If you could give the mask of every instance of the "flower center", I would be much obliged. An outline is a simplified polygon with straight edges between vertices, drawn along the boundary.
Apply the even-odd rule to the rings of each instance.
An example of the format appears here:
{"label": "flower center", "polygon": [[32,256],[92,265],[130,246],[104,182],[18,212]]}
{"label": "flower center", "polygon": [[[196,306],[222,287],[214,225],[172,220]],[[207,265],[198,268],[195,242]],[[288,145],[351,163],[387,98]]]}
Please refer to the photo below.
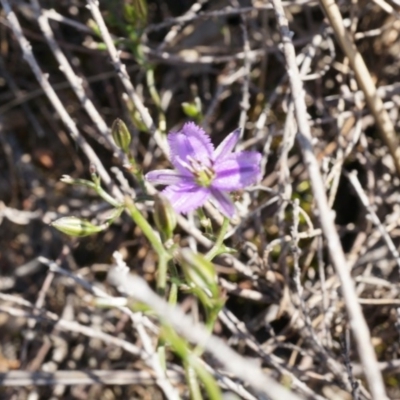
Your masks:
{"label": "flower center", "polygon": [[194,171],[195,182],[200,186],[204,187],[208,187],[211,186],[212,182],[215,177],[215,172],[211,169],[206,167],[203,169]]}
{"label": "flower center", "polygon": [[210,167],[203,164],[199,161],[194,159],[190,159],[190,167],[189,169],[193,175],[195,180],[196,184],[202,187],[210,187],[216,175],[214,170]]}

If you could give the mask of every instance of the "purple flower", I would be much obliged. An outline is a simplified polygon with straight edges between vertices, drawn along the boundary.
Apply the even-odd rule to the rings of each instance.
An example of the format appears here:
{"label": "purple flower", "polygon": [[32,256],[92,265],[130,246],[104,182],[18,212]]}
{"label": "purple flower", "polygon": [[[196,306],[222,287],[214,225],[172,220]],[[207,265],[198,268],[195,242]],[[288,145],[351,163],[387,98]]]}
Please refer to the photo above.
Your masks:
{"label": "purple flower", "polygon": [[227,193],[244,188],[260,180],[260,168],[261,154],[257,152],[246,151],[231,153],[239,139],[240,129],[236,130],[226,137],[215,150],[209,136],[202,129],[190,121],[184,125],[181,131],[168,134],[168,140],[170,151],[170,157],[175,170],[158,170],[150,172],[146,175],[146,179],[153,184],[167,185],[163,192],[177,212],[186,213],[200,207],[209,199],[218,207],[225,216],[230,217],[234,215],[234,204]]}

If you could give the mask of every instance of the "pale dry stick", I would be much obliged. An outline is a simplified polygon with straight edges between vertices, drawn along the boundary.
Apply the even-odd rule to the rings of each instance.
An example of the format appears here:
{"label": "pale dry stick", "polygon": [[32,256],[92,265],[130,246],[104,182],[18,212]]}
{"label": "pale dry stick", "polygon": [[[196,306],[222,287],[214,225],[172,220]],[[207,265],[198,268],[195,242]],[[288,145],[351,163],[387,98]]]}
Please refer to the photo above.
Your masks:
{"label": "pale dry stick", "polygon": [[235,71],[234,72],[233,68],[228,70],[227,72],[223,73],[223,76],[217,78],[218,85],[212,100],[205,114],[203,119],[202,124],[206,131],[209,125],[209,121],[215,112],[215,111],[221,100],[221,98],[224,93],[225,89],[230,88],[234,82],[244,77],[245,73],[244,66]]}
{"label": "pale dry stick", "polygon": [[[40,310],[43,306],[46,294],[51,286],[53,280],[55,275],[52,271],[48,271],[48,272],[40,290],[36,301],[34,305],[36,310]],[[34,335],[34,331],[36,324],[36,320],[28,320],[28,330],[25,335],[24,340],[21,346],[21,354],[20,359],[24,362],[26,358],[28,346],[32,339]]]}
{"label": "pale dry stick", "polygon": [[[171,25],[183,23],[202,18],[227,17],[234,15],[243,14],[253,13],[254,11],[271,10],[272,6],[269,4],[264,5],[260,4],[256,6],[238,8],[234,8],[228,7],[221,10],[216,10],[199,13],[196,15],[185,15],[174,18],[169,19],[160,23],[148,25],[145,30],[145,33],[160,30],[167,27]],[[296,3],[297,6],[304,5],[316,5],[319,0],[297,0]],[[287,1],[283,1],[283,6],[288,7],[294,5],[293,0],[289,0]]]}
{"label": "pale dry stick", "polygon": [[83,32],[92,34],[93,30],[86,25],[74,19],[69,18],[59,13],[54,9],[46,10],[48,9],[42,9],[43,14],[48,18],[72,27]]}
{"label": "pale dry stick", "polygon": [[[242,91],[242,98],[240,104],[241,111],[239,119],[240,135],[240,142],[242,139],[245,131],[248,111],[250,107],[250,93],[249,91],[250,87],[251,61],[249,57],[247,56],[251,50],[250,45],[248,34],[247,23],[246,17],[242,13],[241,18],[241,25],[243,45],[243,50],[245,55],[244,60],[244,65],[243,65],[245,73],[243,78]],[[230,0],[238,6],[239,6],[237,0]]]}
{"label": "pale dry stick", "polygon": [[[0,311],[5,312],[14,317],[20,317],[28,319],[35,319],[41,321],[50,321],[54,323],[54,328],[67,332],[76,332],[88,337],[98,338],[109,345],[114,345],[121,348],[127,352],[136,356],[140,356],[145,361],[147,354],[135,345],[131,343],[100,331],[98,331],[90,327],[82,325],[74,321],[69,321],[58,318],[57,315],[47,311],[42,310],[41,314],[35,315],[29,312],[12,307],[4,306],[0,306]],[[19,304],[18,297],[1,293],[0,293],[0,298],[6,301],[12,301]],[[31,308],[33,305],[29,303]],[[25,303],[24,306],[28,306]]]}
{"label": "pale dry stick", "polygon": [[[364,101],[365,99],[364,91],[360,90],[358,91],[352,92],[344,94],[337,94],[326,96],[324,99],[325,102],[337,101],[342,98],[348,102]],[[389,85],[381,86],[377,89],[377,95],[383,100],[391,98],[396,94],[400,94],[400,83],[397,82]]]}
{"label": "pale dry stick", "polygon": [[292,148],[293,147],[296,133],[296,125],[294,115],[294,104],[289,97],[288,102],[287,113],[284,126],[281,145],[279,151],[278,161],[279,163],[278,190],[281,200],[277,214],[277,218],[279,229],[279,237],[283,237],[285,234],[286,222],[285,213],[287,206],[289,203],[287,199],[291,199],[293,190],[290,181],[290,171],[288,163],[289,153]]}
{"label": "pale dry stick", "polygon": [[102,180],[107,187],[112,187],[113,195],[118,199],[122,200],[122,195],[118,188],[112,184],[111,178],[95,152],[85,139],[79,132],[77,126],[70,116],[56,93],[49,82],[48,77],[42,71],[33,54],[31,45],[24,35],[22,29],[16,16],[12,10],[8,0],[0,0],[11,28],[22,50],[24,57],[49,100],[68,129],[71,136],[86,155],[89,160],[96,168]]}
{"label": "pale dry stick", "polygon": [[355,379],[353,374],[351,361],[350,356],[351,347],[350,330],[346,325],[342,346],[342,354],[344,357],[344,362],[346,369],[348,377],[349,382],[351,386],[351,392],[353,400],[360,400],[360,391],[358,383]]}
{"label": "pale dry stick", "polygon": [[243,338],[248,348],[253,350],[258,355],[262,358],[274,368],[283,376],[289,376],[292,382],[292,385],[305,395],[315,400],[324,400],[324,398],[318,395],[301,380],[291,371],[287,368],[287,363],[283,362],[276,355],[272,354],[272,351],[265,351],[263,347],[258,342],[248,330],[245,324],[239,320],[233,313],[225,308],[219,313],[219,318],[224,325],[235,335]]}
{"label": "pale dry stick", "polygon": [[392,15],[396,17],[398,19],[400,19],[400,13],[399,13],[389,4],[386,1],[382,0],[371,0],[380,7],[386,12],[390,15]]}
{"label": "pale dry stick", "polygon": [[[134,328],[136,329],[141,340],[146,354],[146,361],[153,369],[155,373],[157,385],[161,388],[168,399],[177,399],[178,396],[175,390],[168,381],[162,368],[157,354],[154,350],[151,340],[144,327],[144,322],[146,322],[146,318],[137,313],[133,313],[129,308],[123,307],[118,307],[131,318]],[[60,267],[55,262],[44,257],[39,257],[39,261],[47,265],[52,272],[61,274],[69,277],[99,298],[103,298],[112,301],[114,298],[102,290],[91,284],[80,277],[67,271]],[[119,256],[118,258],[114,252],[114,258],[118,264],[119,260]],[[146,324],[151,326],[152,326],[148,323]]]}
{"label": "pale dry stick", "polygon": [[38,24],[54,56],[59,64],[59,68],[64,74],[83,107],[96,126],[100,133],[104,136],[115,152],[119,152],[117,147],[111,139],[110,141],[110,130],[91,100],[85,92],[81,78],[76,75],[66,57],[55,39],[54,34],[48,20],[48,18],[42,10],[38,0],[30,0],[38,22]]}
{"label": "pale dry stick", "polygon": [[[394,360],[380,362],[378,363],[381,370],[382,371],[388,373],[398,373],[400,370],[400,359],[392,359]],[[353,371],[354,375],[358,376],[362,376],[363,372],[363,370],[362,365],[358,364],[353,364]]]}
{"label": "pale dry stick", "polygon": [[248,299],[255,302],[268,303],[271,299],[271,298],[257,291],[250,289],[240,288],[237,283],[233,283],[222,278],[219,278],[218,281],[221,287],[221,288],[225,289],[228,294],[239,297],[244,299]]}
{"label": "pale dry stick", "polygon": [[[247,54],[243,51],[230,55],[217,56],[215,55],[200,55],[196,50],[184,51],[179,54],[181,55],[165,52],[159,52],[145,45],[142,45],[143,53],[148,56],[167,64],[179,64],[177,65],[186,64],[217,64],[226,63],[234,61],[243,60],[248,57],[251,62],[259,61],[263,55],[264,56],[265,52],[272,53],[277,53],[278,49],[274,48],[266,49],[264,47],[260,49],[250,50]],[[296,44],[301,45],[305,44],[306,39],[299,39]]]}
{"label": "pale dry stick", "polygon": [[154,139],[167,158],[169,153],[165,136],[163,137],[157,128],[147,108],[143,104],[140,98],[137,94],[128,74],[126,67],[121,61],[120,57],[99,9],[99,4],[97,0],[87,0],[88,6],[95,21],[98,26],[114,67],[128,95],[141,117],[143,122],[148,130],[153,135]]}
{"label": "pale dry stick", "polygon": [[[290,200],[292,193],[292,188],[290,184],[290,171],[288,163],[289,157],[289,153],[294,145],[296,133],[296,129],[294,115],[294,106],[293,102],[290,102],[285,122],[285,126],[281,148],[281,153],[279,157],[280,171],[279,180],[280,194]],[[309,70],[313,59],[316,53],[316,48],[322,43],[322,35],[318,34],[314,36],[311,44],[308,48],[306,54],[301,54],[295,58],[299,65],[301,62],[300,72],[301,76],[305,76]],[[283,221],[286,208],[288,202],[283,202],[279,211],[279,217],[281,221]]]}
{"label": "pale dry stick", "polygon": [[393,29],[394,25],[396,25],[397,20],[395,19],[393,20],[392,20],[388,23],[384,24],[380,27],[375,29],[370,29],[366,31],[356,32],[354,35],[354,39],[356,42],[362,40],[366,38],[370,38],[383,35],[386,31]]}
{"label": "pale dry stick", "polygon": [[370,74],[360,53],[351,38],[345,27],[339,8],[334,0],[320,0],[321,5],[327,16],[338,40],[344,52],[348,58],[351,66],[354,71],[356,79],[365,96],[369,108],[374,117],[375,121],[392,157],[397,172],[400,176],[400,148],[394,126],[380,98],[377,94],[377,90]]}
{"label": "pale dry stick", "polygon": [[[290,172],[288,164],[289,153],[294,146],[295,136],[295,130],[296,130],[294,118],[294,106],[292,102],[289,105],[285,122],[285,126],[282,143],[280,161],[281,170],[280,175],[280,181],[281,187],[285,190],[284,192],[280,191],[281,195],[283,193],[287,198],[291,198],[291,192],[293,191],[286,188],[291,185],[289,183]],[[301,62],[300,72],[301,76],[306,76],[310,68],[313,59],[316,53],[316,48],[319,47],[322,41],[322,34],[318,34],[314,36],[311,44],[308,48],[306,54],[301,54],[295,58],[299,66]],[[286,207],[282,207],[284,211]]]}
{"label": "pale dry stick", "polygon": [[108,279],[110,283],[121,289],[131,298],[147,305],[160,317],[167,323],[171,325],[177,332],[191,342],[199,344],[227,369],[255,389],[273,400],[299,400],[300,397],[286,389],[264,373],[260,367],[241,356],[231,349],[224,341],[210,333],[202,324],[196,323],[178,307],[173,307],[152,291],[144,280],[138,276],[130,275],[123,275],[117,272],[114,269],[110,271]]}
{"label": "pale dry stick", "polygon": [[299,247],[299,234],[298,230],[299,224],[299,212],[300,208],[298,199],[295,199],[293,206],[293,225],[291,229],[292,240],[291,243],[293,258],[293,271],[294,269],[293,277],[300,307],[299,308],[303,317],[302,323],[307,330],[307,334],[302,333],[301,335],[305,338],[312,339],[312,346],[316,353],[320,355],[324,362],[332,372],[340,378],[348,391],[350,391],[351,387],[347,385],[347,381],[343,377],[343,372],[340,368],[340,363],[332,362],[330,357],[317,335],[311,321],[309,310],[306,305],[303,295],[304,290],[301,281],[301,272],[299,262],[301,251]]}
{"label": "pale dry stick", "polygon": [[[95,384],[112,385],[155,385],[155,380],[154,375],[147,371],[111,370],[90,370],[86,371],[76,370],[59,370],[52,372],[37,371],[33,372],[21,370],[15,370],[4,373],[0,373],[0,378],[1,386],[7,386],[12,387],[33,385],[37,386],[70,385],[91,385]],[[168,378],[175,383],[182,381],[182,374],[175,371],[168,371]]]}
{"label": "pale dry stick", "polygon": [[327,293],[326,286],[326,282],[325,265],[323,257],[323,238],[318,236],[317,241],[317,255],[318,271],[321,288],[322,296],[323,325],[323,330],[326,342],[322,344],[324,344],[328,349],[332,349],[332,337],[331,332],[328,326],[327,312],[329,307],[329,299]]}
{"label": "pale dry stick", "polygon": [[[171,27],[170,31],[167,33],[164,39],[160,45],[158,46],[158,50],[162,50],[173,41],[180,31],[181,31],[183,24],[182,22]],[[196,16],[201,9],[203,5],[207,3],[210,0],[199,0],[193,4],[185,13],[183,16],[189,18],[196,17]]]}
{"label": "pale dry stick", "polygon": [[391,305],[400,306],[400,299],[387,298],[381,299],[361,298],[359,298],[359,300],[360,304],[371,305],[389,306]]}
{"label": "pale dry stick", "polygon": [[[4,63],[2,56],[0,54],[0,73],[7,83],[7,85],[14,96],[14,98],[19,98],[24,95],[22,95],[23,91],[19,89],[12,76],[8,72]],[[22,102],[21,106],[25,114],[31,125],[34,129],[38,137],[41,138],[45,136],[45,132],[34,114],[28,104]],[[0,111],[0,115],[2,114]]]}
{"label": "pale dry stick", "polygon": [[281,0],[271,0],[275,10],[278,25],[281,33],[283,44],[283,49],[287,65],[287,70],[295,108],[295,112],[298,128],[297,138],[301,148],[305,164],[308,171],[322,229],[327,242],[330,258],[341,283],[346,307],[348,313],[349,321],[356,343],[361,362],[365,369],[365,374],[373,400],[387,400],[383,379],[378,367],[375,353],[371,341],[371,336],[356,295],[355,286],[347,266],[347,262],[334,224],[332,211],[329,207],[322,177],[320,171],[318,162],[313,151],[311,131],[307,116],[307,110],[304,97],[304,90],[296,60],[295,50],[292,41],[292,37],[284,11]]}
{"label": "pale dry stick", "polygon": [[[150,372],[146,371],[108,370],[89,370],[85,371],[77,370],[58,370],[53,372],[35,371],[35,372],[20,370],[12,370],[5,373],[0,373],[0,378],[1,386],[15,387],[33,385],[38,386],[71,385],[91,385],[95,384],[112,385],[153,385],[156,383],[154,375]],[[218,378],[225,388],[234,392],[246,400],[255,400],[257,399],[240,385],[228,378],[222,375]],[[176,385],[183,381],[183,374],[179,371],[167,371],[167,378]],[[206,368],[216,375],[221,375],[217,372],[206,365]]]}
{"label": "pale dry stick", "polygon": [[[272,93],[269,98],[265,103],[265,105],[258,118],[255,124],[255,131],[254,136],[256,137],[257,141],[261,140],[265,136],[263,132],[264,131],[268,116],[273,104],[278,97],[279,94],[282,94],[283,87],[287,80],[287,74],[284,74],[275,89]],[[299,66],[301,63],[301,73],[304,80],[306,77],[311,65],[311,63],[316,53],[316,48],[321,44],[322,40],[322,35],[317,33],[312,40],[311,45],[307,49],[307,53],[304,54],[302,53],[297,56],[296,60]],[[261,170],[265,172],[265,165],[264,161]],[[238,149],[243,150],[243,145],[238,147]]]}
{"label": "pale dry stick", "polygon": [[[310,126],[316,126],[331,123],[337,121],[337,116],[332,116],[331,115],[321,118],[315,118],[309,121]],[[363,123],[363,128],[375,125],[374,118],[367,110],[362,110],[361,115],[364,118]],[[393,101],[389,100],[382,104],[385,110],[393,110],[394,108],[398,109],[398,105]],[[350,110],[342,112],[341,116],[344,118],[348,118],[352,116],[360,115],[360,111],[358,110]]]}
{"label": "pale dry stick", "polygon": [[[46,93],[41,89],[37,89],[28,92],[24,92],[20,94],[15,98],[0,107],[0,115],[5,114],[13,108],[23,104],[24,103],[33,100],[38,97],[39,97]],[[118,74],[114,71],[97,74],[86,78],[86,80],[89,84],[95,82],[113,77]],[[69,82],[62,82],[57,84],[51,85],[56,92],[61,90],[70,88]],[[129,68],[129,70],[136,70],[139,68],[135,65]]]}
{"label": "pale dry stick", "polygon": [[340,178],[342,173],[342,168],[344,163],[346,159],[350,154],[360,138],[362,131],[362,119],[358,118],[355,126],[353,132],[351,140],[342,147],[338,153],[338,158],[335,163],[327,177],[326,181],[327,185],[331,180],[332,183],[329,195],[329,206],[332,207],[336,198],[337,191],[339,187]]}
{"label": "pale dry stick", "polygon": [[368,213],[369,217],[372,222],[378,229],[390,252],[396,263],[400,272],[400,254],[397,248],[392,239],[372,207],[369,200],[362,187],[357,177],[357,173],[358,172],[354,171],[350,173],[345,173],[350,182],[355,190],[358,197]]}
{"label": "pale dry stick", "polygon": [[215,376],[219,383],[221,388],[226,389],[240,396],[240,399],[249,400],[257,400],[253,394],[249,393],[247,389],[245,389],[245,385],[240,382],[235,381],[229,372],[218,369],[207,364],[204,360],[200,359],[199,362],[203,364],[204,368],[208,371],[214,376]]}

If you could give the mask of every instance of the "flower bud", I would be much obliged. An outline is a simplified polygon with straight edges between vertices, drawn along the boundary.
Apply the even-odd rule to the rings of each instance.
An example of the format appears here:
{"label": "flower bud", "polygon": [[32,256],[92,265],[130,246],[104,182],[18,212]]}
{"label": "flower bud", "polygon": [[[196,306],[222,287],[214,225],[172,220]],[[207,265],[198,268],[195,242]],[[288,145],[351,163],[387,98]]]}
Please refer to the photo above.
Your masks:
{"label": "flower bud", "polygon": [[181,105],[183,111],[188,117],[193,118],[197,118],[200,116],[201,112],[195,103],[193,103],[183,102]]}
{"label": "flower bud", "polygon": [[99,232],[105,229],[108,225],[97,226],[93,224],[88,221],[72,216],[64,217],[52,222],[50,225],[54,227],[58,230],[70,236],[78,237],[82,237],[91,235]]}
{"label": "flower bud", "polygon": [[60,179],[61,182],[68,184],[74,184],[75,182],[75,178],[74,180],[71,176],[67,175],[62,175],[62,177]]}
{"label": "flower bud", "polygon": [[213,298],[217,298],[219,296],[219,292],[217,282],[217,277],[214,265],[202,255],[194,252],[187,248],[180,250],[178,258],[188,281],[189,282],[200,288],[209,290]]}
{"label": "flower bud", "polygon": [[111,130],[113,139],[117,147],[119,147],[124,153],[128,153],[131,140],[131,136],[129,131],[126,125],[121,119],[118,118],[113,122]]}
{"label": "flower bud", "polygon": [[154,207],[154,219],[157,227],[159,231],[163,233],[166,239],[170,239],[177,224],[177,219],[176,214],[169,201],[165,196],[161,195],[157,195],[155,198]]}

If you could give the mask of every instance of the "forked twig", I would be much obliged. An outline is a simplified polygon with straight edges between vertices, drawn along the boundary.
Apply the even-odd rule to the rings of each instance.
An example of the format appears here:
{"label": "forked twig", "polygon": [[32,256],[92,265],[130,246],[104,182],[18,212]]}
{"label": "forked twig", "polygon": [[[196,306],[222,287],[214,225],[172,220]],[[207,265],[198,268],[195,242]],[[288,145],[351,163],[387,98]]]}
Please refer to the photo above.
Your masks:
{"label": "forked twig", "polygon": [[293,99],[298,130],[297,138],[301,148],[305,164],[309,175],[322,229],[326,239],[331,260],[340,281],[352,331],[357,346],[358,352],[373,399],[380,400],[387,399],[382,376],[379,370],[374,350],[371,341],[371,336],[360,306],[353,281],[348,268],[346,259],[334,224],[332,211],[329,207],[322,177],[320,171],[318,162],[313,151],[311,131],[307,116],[307,110],[305,102],[303,86],[300,73],[296,63],[295,50],[292,41],[292,37],[284,11],[281,0],[272,0],[281,34],[288,75]]}
{"label": "forked twig", "polygon": [[113,189],[113,194],[118,198],[122,199],[122,194],[118,188],[114,185],[110,176],[97,155],[83,136],[81,136],[75,123],[67,111],[56,93],[50,83],[47,75],[43,73],[32,51],[32,47],[26,38],[15,14],[12,10],[8,0],[0,0],[11,28],[16,38],[23,53],[24,57],[49,100],[67,128],[71,136],[76,142],[90,161],[95,167],[104,183]]}
{"label": "forked twig", "polygon": [[153,292],[144,280],[138,276],[122,274],[115,268],[109,272],[109,278],[110,282],[125,293],[130,297],[149,306],[152,310],[175,329],[184,337],[188,340],[194,343],[199,344],[222,364],[225,368],[250,385],[255,389],[273,400],[300,400],[299,396],[286,389],[264,373],[260,367],[240,355],[233,350],[221,339],[209,333],[207,329],[201,324],[192,322],[194,321],[177,307],[173,307],[160,297]]}
{"label": "forked twig", "polygon": [[321,5],[329,20],[341,47],[349,60],[351,66],[354,71],[357,82],[364,93],[367,104],[373,115],[383,139],[388,147],[389,151],[393,158],[394,164],[398,174],[400,175],[400,149],[393,123],[392,122],[387,111],[384,107],[382,100],[377,94],[377,90],[362,56],[353,42],[345,27],[339,8],[334,0],[320,0]]}
{"label": "forked twig", "polygon": [[163,137],[157,128],[149,112],[142,102],[140,98],[137,94],[128,74],[126,67],[121,61],[118,50],[116,48],[102,16],[99,7],[97,0],[87,0],[88,6],[96,23],[98,26],[114,67],[129,97],[132,101],[135,107],[139,113],[146,127],[153,136],[157,144],[166,156],[169,154],[167,149],[165,137]]}

